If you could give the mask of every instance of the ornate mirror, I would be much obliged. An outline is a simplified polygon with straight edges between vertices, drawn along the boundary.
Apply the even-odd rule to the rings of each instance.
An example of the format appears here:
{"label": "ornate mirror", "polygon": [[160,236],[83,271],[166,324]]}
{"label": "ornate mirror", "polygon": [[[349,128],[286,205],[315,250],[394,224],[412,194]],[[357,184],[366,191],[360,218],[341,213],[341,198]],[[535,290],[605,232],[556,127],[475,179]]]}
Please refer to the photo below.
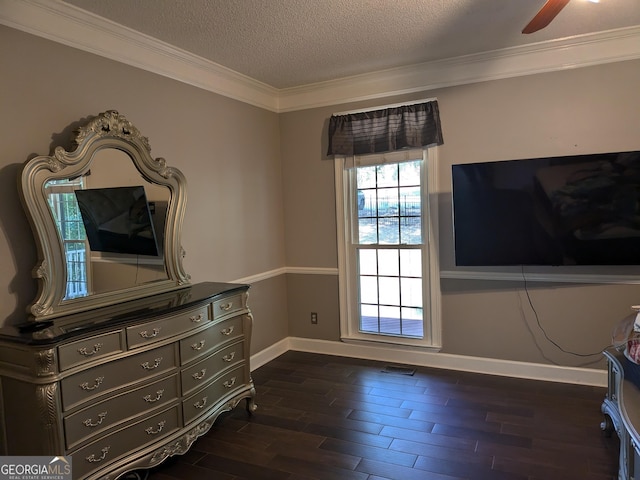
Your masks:
{"label": "ornate mirror", "polygon": [[163,158],[152,159],[148,141],[124,116],[113,110],[102,113],[77,130],[73,139],[75,149],[69,152],[57,146],[52,156],[39,156],[26,163],[21,174],[20,189],[24,205],[30,220],[38,249],[38,263],[34,269],[34,277],[38,279],[38,294],[28,309],[32,321],[49,321],[61,316],[135,299],[144,296],[178,289],[189,285],[189,279],[182,267],[183,250],[179,240],[186,201],[186,183],[181,171],[167,166]]}

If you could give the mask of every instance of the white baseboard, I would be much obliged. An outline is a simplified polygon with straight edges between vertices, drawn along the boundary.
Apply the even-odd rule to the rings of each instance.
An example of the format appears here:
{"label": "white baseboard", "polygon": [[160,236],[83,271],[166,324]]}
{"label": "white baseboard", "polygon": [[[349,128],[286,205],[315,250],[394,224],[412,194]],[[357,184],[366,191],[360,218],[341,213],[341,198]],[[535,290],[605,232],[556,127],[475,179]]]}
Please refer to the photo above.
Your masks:
{"label": "white baseboard", "polygon": [[251,356],[250,362],[252,371],[262,366],[286,352],[292,349],[290,346],[290,337],[288,337]]}
{"label": "white baseboard", "polygon": [[289,337],[251,356],[251,370],[256,369],[289,350],[381,361],[409,365],[430,367],[519,378],[603,387],[607,386],[607,374],[606,370],[569,367],[468,356],[413,350],[401,350],[380,346],[374,346],[295,337]]}

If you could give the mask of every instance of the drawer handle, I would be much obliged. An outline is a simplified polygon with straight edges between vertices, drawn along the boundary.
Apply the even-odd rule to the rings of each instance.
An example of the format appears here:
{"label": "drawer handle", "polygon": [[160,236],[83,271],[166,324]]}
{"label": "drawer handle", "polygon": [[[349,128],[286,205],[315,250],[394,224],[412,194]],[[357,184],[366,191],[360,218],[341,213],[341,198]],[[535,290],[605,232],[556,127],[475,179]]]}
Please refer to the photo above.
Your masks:
{"label": "drawer handle", "polygon": [[145,330],[139,333],[139,334],[142,338],[149,339],[154,338],[159,334],[161,329],[159,327],[152,329],[152,334]]}
{"label": "drawer handle", "polygon": [[204,368],[199,372],[195,372],[197,373],[192,374],[192,376],[195,380],[199,380],[203,379],[206,373],[206,369]]}
{"label": "drawer handle", "polygon": [[89,391],[97,389],[102,383],[104,379],[104,377],[99,377],[95,379],[94,384],[90,386],[88,382],[85,382],[79,385],[81,389],[86,390],[84,391]]}
{"label": "drawer handle", "polygon": [[205,344],[205,340],[201,340],[201,341],[195,344],[191,345],[191,348],[196,351],[197,351],[201,350],[204,346]]}
{"label": "drawer handle", "polygon": [[205,406],[207,402],[207,396],[203,397],[201,401],[195,403],[194,406],[195,408],[199,409],[203,409]]}
{"label": "drawer handle", "polygon": [[151,394],[144,396],[143,399],[148,403],[153,403],[158,401],[162,398],[164,391],[165,390],[159,390],[156,392],[156,396],[154,399]]}
{"label": "drawer handle", "polygon": [[234,377],[229,380],[223,383],[224,387],[229,388],[230,388],[235,385],[236,381],[236,377]]}
{"label": "drawer handle", "polygon": [[100,457],[97,457],[93,454],[89,455],[91,456],[86,457],[86,460],[91,463],[101,462],[101,461],[105,459],[110,449],[110,446],[106,446],[101,450],[101,454],[102,453]]}
{"label": "drawer handle", "polygon": [[159,367],[160,364],[162,360],[162,357],[158,357],[160,358],[156,358],[153,364],[149,364],[149,362],[145,362],[140,365],[146,370],[152,370]]}
{"label": "drawer handle", "polygon": [[204,316],[201,312],[200,314],[199,314],[195,316],[191,316],[190,319],[193,323],[198,323],[203,320]]}
{"label": "drawer handle", "polygon": [[98,343],[94,345],[92,350],[88,351],[86,347],[85,347],[78,349],[78,353],[84,356],[91,356],[99,352],[102,346],[102,343]]}
{"label": "drawer handle", "polygon": [[233,326],[226,328],[222,330],[221,329],[221,334],[226,336],[230,336],[234,329],[234,326]]}
{"label": "drawer handle", "polygon": [[163,429],[166,423],[166,421],[162,421],[158,423],[158,428],[154,430],[153,427],[149,427],[145,429],[146,433],[149,435],[155,435],[161,432]]}
{"label": "drawer handle", "polygon": [[107,412],[102,412],[98,414],[99,420],[94,423],[91,418],[84,420],[83,424],[87,427],[96,427],[102,424],[103,420],[106,418]]}
{"label": "drawer handle", "polygon": [[222,358],[224,362],[230,362],[234,359],[235,355],[235,351],[223,357]]}
{"label": "drawer handle", "polygon": [[233,306],[233,302],[228,302],[228,303],[220,305],[220,309],[224,311],[229,311]]}

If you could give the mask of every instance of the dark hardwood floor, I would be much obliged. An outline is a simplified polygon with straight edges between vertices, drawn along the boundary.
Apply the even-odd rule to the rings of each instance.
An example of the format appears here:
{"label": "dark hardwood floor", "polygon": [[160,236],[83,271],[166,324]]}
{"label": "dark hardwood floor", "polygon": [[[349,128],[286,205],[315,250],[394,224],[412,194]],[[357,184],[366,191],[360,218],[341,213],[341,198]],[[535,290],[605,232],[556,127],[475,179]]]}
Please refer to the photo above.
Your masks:
{"label": "dark hardwood floor", "polygon": [[615,435],[608,437],[600,431],[600,406],[606,390],[601,388],[532,381],[419,367],[413,373],[386,367],[386,363],[290,351],[256,370],[253,375],[256,386],[258,411],[250,418],[241,403],[234,411],[221,416],[208,434],[199,439],[187,454],[172,458],[149,473],[149,480],[240,480],[286,479],[291,480],[476,479],[517,480],[608,480],[616,478],[619,443]]}

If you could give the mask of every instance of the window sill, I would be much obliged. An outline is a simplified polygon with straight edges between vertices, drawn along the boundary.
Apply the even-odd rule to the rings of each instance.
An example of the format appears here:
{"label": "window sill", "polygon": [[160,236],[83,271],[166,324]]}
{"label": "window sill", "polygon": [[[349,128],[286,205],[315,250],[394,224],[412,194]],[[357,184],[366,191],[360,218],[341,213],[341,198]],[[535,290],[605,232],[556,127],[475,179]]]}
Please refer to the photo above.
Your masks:
{"label": "window sill", "polygon": [[361,336],[345,336],[340,339],[343,343],[366,346],[372,346],[393,349],[391,350],[425,351],[437,353],[441,351],[442,346],[427,343],[425,340],[419,339],[414,340],[401,337],[380,335],[373,338],[369,335],[365,337]]}

